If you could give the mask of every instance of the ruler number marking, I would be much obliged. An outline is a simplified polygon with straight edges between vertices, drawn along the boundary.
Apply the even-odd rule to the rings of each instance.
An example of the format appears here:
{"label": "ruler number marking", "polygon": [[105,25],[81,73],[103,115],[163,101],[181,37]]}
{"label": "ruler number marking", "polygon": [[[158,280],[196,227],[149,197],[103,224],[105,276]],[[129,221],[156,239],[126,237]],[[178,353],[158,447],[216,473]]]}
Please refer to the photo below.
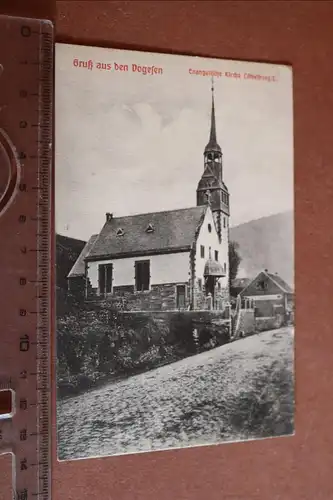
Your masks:
{"label": "ruler number marking", "polygon": [[[29,319],[33,321],[33,330],[18,331],[17,347],[25,360],[19,368],[19,383],[18,412],[27,420],[16,427],[17,449],[21,451],[17,463],[17,473],[22,472],[22,481],[18,483],[15,489],[15,500],[31,500],[33,496],[43,500],[49,499],[50,487],[50,390],[50,363],[49,342],[50,320],[49,313],[50,299],[49,294],[50,258],[50,233],[49,208],[52,152],[51,148],[52,138],[53,84],[53,32],[44,32],[48,29],[43,22],[25,20],[17,23],[17,33],[21,40],[22,47],[27,49],[18,54],[16,65],[25,64],[21,71],[37,75],[31,87],[28,83],[17,83],[15,100],[26,108],[26,113],[18,117],[16,124],[16,135],[29,142],[28,147],[22,143],[16,157],[21,163],[21,169],[29,167],[29,171],[37,178],[32,182],[24,176],[18,183],[18,191],[24,200],[31,196],[35,198],[36,213],[29,213],[23,207],[17,216],[17,222],[23,234],[33,223],[35,227],[36,248],[31,248],[27,241],[20,244],[17,249],[21,255],[30,255],[31,250],[36,252],[36,276],[30,276],[30,272],[22,271],[16,278],[16,285],[22,290],[32,289],[35,304],[21,303],[17,310],[18,321]],[[36,468],[36,484],[31,483],[30,473],[24,474],[32,465]],[[29,411],[36,413],[36,427],[30,428]],[[36,383],[37,400],[27,389]],[[28,454],[28,449],[34,451],[35,455]],[[31,360],[36,362],[36,366],[30,365]],[[36,443],[30,436],[37,436]],[[24,386],[28,392],[23,392]],[[34,134],[33,139],[28,138]]]}
{"label": "ruler number marking", "polygon": [[29,335],[26,334],[20,337],[20,339],[19,348],[20,352],[25,352],[29,351],[30,347],[30,342]]}
{"label": "ruler number marking", "polygon": [[28,402],[26,398],[21,398],[19,404],[19,406],[20,410],[24,411],[27,410],[28,406]]}
{"label": "ruler number marking", "polygon": [[21,36],[26,37],[30,37],[32,33],[32,31],[30,27],[31,26],[23,25],[21,27]]}
{"label": "ruler number marking", "polygon": [[26,441],[28,436],[27,433],[27,428],[24,428],[20,430],[20,441]]}
{"label": "ruler number marking", "polygon": [[20,465],[20,470],[23,471],[28,469],[27,460],[27,458],[23,458],[22,460],[21,458]]}

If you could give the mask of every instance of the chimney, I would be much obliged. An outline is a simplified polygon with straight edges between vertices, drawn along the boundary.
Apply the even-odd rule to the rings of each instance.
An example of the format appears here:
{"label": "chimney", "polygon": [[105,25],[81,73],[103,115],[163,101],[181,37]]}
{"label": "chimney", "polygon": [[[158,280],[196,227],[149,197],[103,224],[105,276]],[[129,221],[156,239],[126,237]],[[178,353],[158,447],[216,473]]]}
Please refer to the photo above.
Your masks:
{"label": "chimney", "polygon": [[113,216],[113,214],[108,212],[107,214],[106,212],[106,222],[110,222],[112,220]]}

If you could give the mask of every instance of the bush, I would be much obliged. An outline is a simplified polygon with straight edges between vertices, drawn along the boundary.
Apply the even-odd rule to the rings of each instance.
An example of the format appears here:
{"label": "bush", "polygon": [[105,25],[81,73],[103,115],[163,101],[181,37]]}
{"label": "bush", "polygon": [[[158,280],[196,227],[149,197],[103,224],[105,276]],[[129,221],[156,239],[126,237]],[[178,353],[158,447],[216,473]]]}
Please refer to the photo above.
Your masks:
{"label": "bush", "polygon": [[[206,316],[198,316],[188,313],[180,313],[158,316],[153,316],[149,313],[145,314],[129,313],[123,314],[109,305],[108,308],[76,302],[74,298],[67,297],[67,303],[68,307],[63,315],[58,315],[57,326],[57,380],[61,393],[72,392],[73,387],[84,390],[89,388],[100,381],[132,374],[159,366],[225,343],[225,339],[220,327],[210,325]],[[198,326],[198,336],[195,342],[194,333],[194,323]],[[192,320],[197,317],[197,321]]]}
{"label": "bush", "polygon": [[166,324],[153,318],[149,315],[120,315],[117,310],[99,308],[82,305],[78,306],[58,317],[57,326],[57,382],[60,393],[73,392],[73,388],[85,390],[89,388],[98,381],[107,377],[133,373],[138,370],[148,369],[160,365],[170,354],[167,349],[169,330]]}

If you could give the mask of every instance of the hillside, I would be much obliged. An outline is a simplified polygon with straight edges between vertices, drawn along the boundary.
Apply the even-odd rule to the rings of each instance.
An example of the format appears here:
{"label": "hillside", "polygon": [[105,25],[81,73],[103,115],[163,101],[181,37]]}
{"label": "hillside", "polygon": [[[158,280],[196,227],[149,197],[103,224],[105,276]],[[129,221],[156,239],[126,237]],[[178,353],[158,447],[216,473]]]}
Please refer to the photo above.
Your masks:
{"label": "hillside", "polygon": [[266,269],[273,273],[277,272],[286,282],[292,286],[294,285],[294,246],[293,212],[286,212],[255,220],[230,228],[230,239],[239,243],[239,250],[242,260],[238,276],[241,277],[253,277],[261,270]]}
{"label": "hillside", "polygon": [[67,289],[67,282],[66,278],[68,274],[82,250],[86,242],[72,238],[56,234],[56,285],[63,289]]}

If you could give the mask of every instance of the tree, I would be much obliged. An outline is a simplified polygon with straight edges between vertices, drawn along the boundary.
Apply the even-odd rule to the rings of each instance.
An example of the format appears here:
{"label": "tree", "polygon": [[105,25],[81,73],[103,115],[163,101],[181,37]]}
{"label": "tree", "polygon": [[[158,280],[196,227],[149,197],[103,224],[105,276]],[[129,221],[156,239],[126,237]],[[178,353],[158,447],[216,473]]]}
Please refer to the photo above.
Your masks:
{"label": "tree", "polygon": [[239,254],[239,245],[238,243],[233,241],[229,241],[229,283],[230,287],[232,283],[235,278],[236,278],[241,260],[241,258]]}

